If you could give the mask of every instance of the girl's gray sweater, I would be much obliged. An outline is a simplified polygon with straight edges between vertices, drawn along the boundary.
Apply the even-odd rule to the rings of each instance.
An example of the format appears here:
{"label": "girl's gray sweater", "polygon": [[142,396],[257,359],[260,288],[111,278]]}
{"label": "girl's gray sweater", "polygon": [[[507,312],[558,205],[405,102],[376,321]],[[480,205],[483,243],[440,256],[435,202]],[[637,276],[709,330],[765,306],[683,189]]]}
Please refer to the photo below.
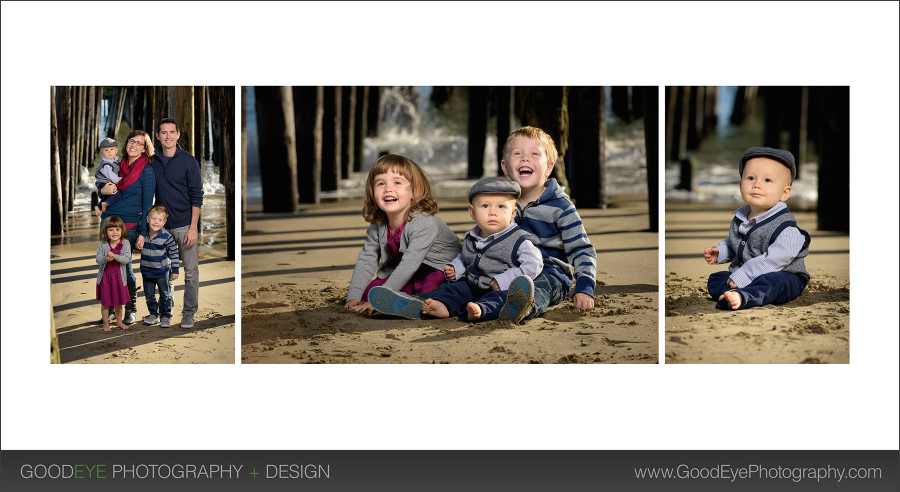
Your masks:
{"label": "girl's gray sweater", "polygon": [[396,267],[388,265],[387,226],[383,224],[372,224],[368,227],[366,240],[356,263],[348,292],[347,300],[360,300],[366,288],[376,274],[379,279],[389,278],[384,287],[399,291],[413,276],[423,263],[441,271],[461,252],[461,241],[443,220],[435,216],[417,212],[413,212],[411,220],[406,223],[401,234],[399,251],[402,255],[402,259]]}
{"label": "girl's gray sweater", "polygon": [[[126,280],[126,266],[131,260],[131,249],[129,240],[123,238],[121,240],[123,244],[119,255],[114,255],[115,259],[119,265],[121,278],[123,285],[127,285]],[[97,247],[96,261],[100,266],[98,270],[97,279],[98,286],[101,282],[105,268],[107,264],[106,254],[111,250],[109,243],[102,240]]]}

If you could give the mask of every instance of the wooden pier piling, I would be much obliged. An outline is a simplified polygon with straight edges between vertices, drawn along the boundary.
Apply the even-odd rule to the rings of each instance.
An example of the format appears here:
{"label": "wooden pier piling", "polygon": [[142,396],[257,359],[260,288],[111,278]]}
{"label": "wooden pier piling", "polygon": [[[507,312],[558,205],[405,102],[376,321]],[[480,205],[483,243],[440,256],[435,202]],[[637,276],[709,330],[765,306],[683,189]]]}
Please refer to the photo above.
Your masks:
{"label": "wooden pier piling", "polygon": [[341,92],[339,87],[331,86],[324,86],[323,142],[322,147],[322,158],[321,191],[334,191],[338,190],[341,177],[340,150],[341,100]]}
{"label": "wooden pier piling", "polygon": [[468,89],[468,128],[467,177],[471,179],[481,178],[484,174],[484,155],[487,133],[487,126],[489,114],[488,97],[489,88],[484,86],[473,86]]}
{"label": "wooden pier piling", "polygon": [[292,91],[289,87],[277,86],[256,86],[255,91],[256,108],[264,108],[264,111],[257,111],[257,119],[262,189],[263,212],[296,212],[298,208],[297,165]]}
{"label": "wooden pier piling", "polygon": [[569,152],[569,169],[572,174],[572,196],[577,198],[577,207],[582,208],[605,208],[608,202],[605,169],[606,125],[605,109],[606,103],[605,91],[603,86],[569,87],[569,112],[571,127],[569,134],[571,145]]}
{"label": "wooden pier piling", "polygon": [[294,105],[297,136],[297,184],[300,203],[320,203],[324,106],[324,88],[320,86],[298,86],[293,88]]}
{"label": "wooden pier piling", "polygon": [[659,184],[659,123],[658,119],[659,101],[658,88],[654,86],[641,87],[639,91],[642,95],[643,117],[646,154],[649,224],[649,232],[659,232],[658,194]]}

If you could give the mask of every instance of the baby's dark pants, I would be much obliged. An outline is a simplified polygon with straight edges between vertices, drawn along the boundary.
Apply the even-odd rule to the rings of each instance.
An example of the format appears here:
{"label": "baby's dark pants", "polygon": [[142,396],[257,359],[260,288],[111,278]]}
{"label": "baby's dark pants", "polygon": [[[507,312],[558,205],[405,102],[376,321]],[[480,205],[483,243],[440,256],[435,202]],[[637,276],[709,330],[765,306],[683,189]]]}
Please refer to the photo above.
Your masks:
{"label": "baby's dark pants", "polygon": [[728,271],[714,272],[708,279],[708,291],[713,300],[717,300],[716,307],[720,309],[731,309],[730,305],[724,298],[719,301],[719,297],[727,291],[734,290],[740,293],[743,301],[741,309],[770,304],[782,304],[790,301],[799,296],[806,287],[806,282],[800,277],[790,272],[774,272],[758,276],[748,285],[742,288],[733,289],[726,284],[730,275]]}
{"label": "baby's dark pants", "polygon": [[506,301],[507,291],[495,291],[491,289],[482,289],[472,285],[464,280],[444,284],[436,290],[426,294],[415,296],[424,299],[431,298],[444,304],[447,308],[450,315],[465,321],[467,317],[466,305],[470,302],[474,302],[480,305],[482,312],[479,322],[492,320],[497,318]]}

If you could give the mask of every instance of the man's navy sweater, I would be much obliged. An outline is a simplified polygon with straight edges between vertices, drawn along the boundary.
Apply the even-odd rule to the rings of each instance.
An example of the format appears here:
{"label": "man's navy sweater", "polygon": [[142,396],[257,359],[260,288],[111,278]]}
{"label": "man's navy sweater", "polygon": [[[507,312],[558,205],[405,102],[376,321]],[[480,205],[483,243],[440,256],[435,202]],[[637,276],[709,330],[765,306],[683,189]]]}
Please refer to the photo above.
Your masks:
{"label": "man's navy sweater", "polygon": [[161,151],[155,155],[152,165],[156,178],[156,202],[165,206],[169,213],[166,225],[169,230],[190,225],[192,207],[201,207],[203,200],[203,189],[199,163],[194,157],[179,146],[176,146],[176,153],[171,157],[164,156]]}

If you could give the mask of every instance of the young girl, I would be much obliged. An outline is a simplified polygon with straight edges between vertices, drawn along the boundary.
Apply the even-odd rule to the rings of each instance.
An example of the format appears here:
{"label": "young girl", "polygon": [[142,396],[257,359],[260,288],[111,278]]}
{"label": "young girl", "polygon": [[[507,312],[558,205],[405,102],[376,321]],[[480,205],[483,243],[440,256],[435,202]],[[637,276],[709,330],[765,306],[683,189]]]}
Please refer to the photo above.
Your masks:
{"label": "young girl", "polygon": [[368,300],[368,293],[375,286],[382,286],[411,295],[432,291],[445,281],[443,268],[461,252],[461,242],[444,221],[434,215],[437,211],[437,204],[426,176],[416,163],[406,157],[391,154],[380,157],[373,165],[368,175],[363,215],[369,224],[365,243],[358,257],[351,281],[345,306],[353,312],[371,314],[374,310]]}
{"label": "young girl", "polygon": [[129,292],[126,286],[126,264],[130,262],[131,256],[131,247],[128,240],[122,238],[125,228],[124,222],[118,216],[111,216],[104,221],[100,234],[101,240],[97,248],[96,262],[100,265],[97,277],[96,297],[101,303],[101,314],[104,332],[111,332],[108,317],[108,307],[114,306],[117,327],[127,331],[128,326],[123,323],[123,308],[130,298]]}

